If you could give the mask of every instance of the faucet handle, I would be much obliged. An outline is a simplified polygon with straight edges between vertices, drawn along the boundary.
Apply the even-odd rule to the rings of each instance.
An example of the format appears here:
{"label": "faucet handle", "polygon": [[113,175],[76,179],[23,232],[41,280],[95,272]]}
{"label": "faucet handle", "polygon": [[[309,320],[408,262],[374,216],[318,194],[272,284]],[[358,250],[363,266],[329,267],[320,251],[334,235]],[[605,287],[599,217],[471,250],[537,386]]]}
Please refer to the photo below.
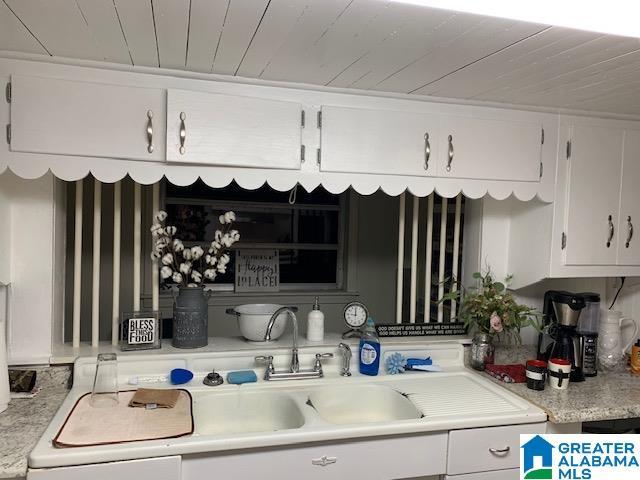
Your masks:
{"label": "faucet handle", "polygon": [[270,355],[266,356],[258,356],[254,357],[254,360],[258,363],[266,363],[267,365],[267,371],[271,373],[275,372],[274,371],[273,360],[274,357]]}
{"label": "faucet handle", "polygon": [[326,358],[333,358],[333,353],[323,353],[321,354],[319,353],[315,355],[315,359],[314,371],[322,372],[322,368],[321,359]]}

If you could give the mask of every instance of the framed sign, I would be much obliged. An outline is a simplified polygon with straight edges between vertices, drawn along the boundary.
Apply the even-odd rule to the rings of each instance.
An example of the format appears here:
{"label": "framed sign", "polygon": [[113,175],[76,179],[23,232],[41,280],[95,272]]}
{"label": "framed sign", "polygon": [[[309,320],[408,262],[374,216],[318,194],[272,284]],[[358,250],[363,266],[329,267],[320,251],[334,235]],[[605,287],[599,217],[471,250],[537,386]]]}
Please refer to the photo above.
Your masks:
{"label": "framed sign", "polygon": [[159,312],[154,311],[150,312],[141,312],[123,313],[121,321],[121,337],[120,346],[122,351],[133,350],[156,349],[161,347],[161,325]]}
{"label": "framed sign", "polygon": [[463,322],[453,322],[451,323],[426,323],[376,324],[376,330],[379,337],[408,337],[431,336],[441,336],[464,335],[468,334]]}
{"label": "framed sign", "polygon": [[279,263],[279,250],[239,250],[236,252],[235,275],[235,292],[275,292],[279,291],[280,272]]}

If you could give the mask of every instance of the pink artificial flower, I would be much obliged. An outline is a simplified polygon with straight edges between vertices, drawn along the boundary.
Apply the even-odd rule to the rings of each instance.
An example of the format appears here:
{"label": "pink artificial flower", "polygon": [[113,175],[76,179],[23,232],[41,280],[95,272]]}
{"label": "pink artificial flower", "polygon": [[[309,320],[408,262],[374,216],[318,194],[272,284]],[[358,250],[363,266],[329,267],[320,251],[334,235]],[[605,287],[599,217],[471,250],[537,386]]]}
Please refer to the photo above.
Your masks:
{"label": "pink artificial flower", "polygon": [[490,318],[490,323],[491,329],[498,333],[502,332],[503,328],[502,321],[499,315],[495,312],[493,312]]}

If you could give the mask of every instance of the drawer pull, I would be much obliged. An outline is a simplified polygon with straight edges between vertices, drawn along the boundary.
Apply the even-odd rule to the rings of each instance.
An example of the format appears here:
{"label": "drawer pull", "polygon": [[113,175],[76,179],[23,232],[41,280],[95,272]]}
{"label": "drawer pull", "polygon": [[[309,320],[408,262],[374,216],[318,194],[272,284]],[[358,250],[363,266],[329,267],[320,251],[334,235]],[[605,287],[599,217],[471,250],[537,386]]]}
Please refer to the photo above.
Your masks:
{"label": "drawer pull", "polygon": [[489,452],[495,455],[499,455],[508,453],[510,450],[510,446],[507,446],[503,448],[489,448]]}
{"label": "drawer pull", "polygon": [[611,215],[609,215],[608,218],[608,235],[606,245],[607,249],[611,246],[611,242],[614,236],[615,229],[614,226]]}
{"label": "drawer pull", "polygon": [[625,244],[625,248],[629,248],[631,240],[633,236],[634,231],[633,230],[633,226],[631,218],[631,216],[628,216],[627,220],[628,232],[627,238]]}
{"label": "drawer pull", "polygon": [[147,149],[148,153],[153,153],[154,148],[153,141],[153,124],[152,122],[153,114],[152,110],[148,110],[147,113],[148,122],[147,123],[147,142],[148,144]]}
{"label": "drawer pull", "polygon": [[179,150],[180,154],[184,155],[185,153],[186,128],[185,123],[186,115],[183,111],[180,114],[180,133],[179,131],[180,137],[180,146]]}
{"label": "drawer pull", "polygon": [[428,132],[424,134],[425,149],[424,150],[425,155],[424,162],[424,170],[428,170],[431,151],[431,149]]}
{"label": "drawer pull", "polygon": [[321,458],[317,459],[312,459],[311,463],[314,465],[319,466],[325,467],[329,465],[334,464],[337,462],[337,457],[332,457],[322,456]]}
{"label": "drawer pull", "polygon": [[451,171],[451,166],[454,156],[454,151],[453,140],[452,135],[448,135],[448,158],[446,167],[446,171],[449,172]]}

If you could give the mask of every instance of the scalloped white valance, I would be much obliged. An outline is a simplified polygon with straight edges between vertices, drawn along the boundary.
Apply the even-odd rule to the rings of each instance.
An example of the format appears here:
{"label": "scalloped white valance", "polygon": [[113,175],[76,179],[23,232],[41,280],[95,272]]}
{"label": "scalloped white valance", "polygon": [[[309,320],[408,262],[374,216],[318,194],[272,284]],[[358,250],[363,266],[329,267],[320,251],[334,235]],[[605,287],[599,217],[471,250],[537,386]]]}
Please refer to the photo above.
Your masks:
{"label": "scalloped white valance", "polygon": [[452,198],[461,193],[468,198],[476,199],[488,195],[497,200],[506,199],[512,195],[524,202],[536,197],[548,203],[553,200],[552,193],[545,195],[539,183],[497,181],[360,174],[339,174],[283,170],[265,170],[259,169],[201,166],[169,165],[161,163],[141,162],[124,160],[36,154],[13,154],[0,159],[0,173],[8,169],[24,179],[38,178],[50,171],[59,179],[67,181],[79,180],[90,174],[103,183],[113,183],[128,176],[138,183],[145,185],[156,183],[164,177],[173,184],[183,186],[190,185],[200,178],[208,185],[215,188],[227,186],[233,181],[244,189],[257,189],[266,183],[277,191],[290,191],[297,183],[309,192],[321,185],[329,192],[339,194],[350,188],[363,195],[370,195],[380,190],[393,197],[407,191],[419,197],[425,197],[434,191],[443,197]]}

